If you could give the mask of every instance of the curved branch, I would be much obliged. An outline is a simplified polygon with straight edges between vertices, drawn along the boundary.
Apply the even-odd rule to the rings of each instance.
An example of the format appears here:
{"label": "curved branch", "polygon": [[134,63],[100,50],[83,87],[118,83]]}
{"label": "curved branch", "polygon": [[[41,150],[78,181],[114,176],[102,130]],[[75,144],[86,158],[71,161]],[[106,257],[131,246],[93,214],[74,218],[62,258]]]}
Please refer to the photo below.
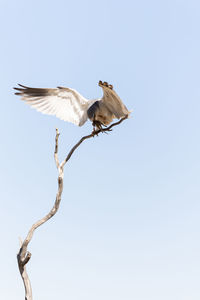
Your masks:
{"label": "curved branch", "polygon": [[70,151],[66,158],[61,164],[62,168],[64,166],[71,157],[74,152],[84,140],[91,138],[95,136],[98,136],[99,132],[100,133],[106,132],[105,133],[112,131],[112,129],[113,127],[118,125],[128,118],[128,115],[126,115],[126,116],[122,118],[118,121],[114,123],[113,123],[108,127],[104,128],[94,131],[90,134],[81,138],[77,144],[75,144],[75,145]]}
{"label": "curved branch", "polygon": [[40,226],[46,222],[55,215],[59,208],[63,187],[64,166],[71,157],[74,152],[80,145],[84,140],[88,139],[97,135],[102,132],[107,132],[112,131],[112,127],[118,125],[129,117],[127,116],[112,124],[108,127],[94,131],[90,134],[81,138],[77,144],[70,150],[67,156],[63,162],[59,164],[58,153],[58,141],[60,133],[56,128],[55,146],[54,157],[57,169],[58,169],[58,190],[56,195],[56,199],[53,207],[48,214],[38,221],[32,225],[25,239],[22,243],[17,256],[19,270],[24,284],[25,290],[25,300],[32,300],[32,291],[30,281],[28,275],[26,271],[26,265],[29,261],[31,257],[31,253],[26,250],[31,240],[36,229]]}
{"label": "curved branch", "polygon": [[55,149],[54,156],[57,168],[59,172],[58,179],[58,189],[55,202],[53,207],[47,215],[35,223],[33,224],[20,248],[19,252],[17,256],[18,264],[21,276],[24,283],[25,289],[25,300],[32,300],[32,291],[30,282],[26,269],[25,265],[27,264],[31,257],[31,253],[27,251],[28,244],[29,244],[33,236],[35,230],[40,226],[46,222],[52,217],[55,215],[58,210],[60,204],[62,192],[63,190],[63,169],[61,168],[60,167],[57,155],[58,151],[58,143],[59,133],[57,128],[56,130]]}

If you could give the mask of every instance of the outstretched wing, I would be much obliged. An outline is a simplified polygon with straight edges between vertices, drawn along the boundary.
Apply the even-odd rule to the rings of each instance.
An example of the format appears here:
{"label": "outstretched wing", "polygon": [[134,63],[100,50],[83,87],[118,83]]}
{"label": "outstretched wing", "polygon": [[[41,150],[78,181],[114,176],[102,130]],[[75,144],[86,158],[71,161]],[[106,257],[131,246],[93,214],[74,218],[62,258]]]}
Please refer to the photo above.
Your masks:
{"label": "outstretched wing", "polygon": [[105,81],[103,84],[100,80],[99,84],[102,88],[104,93],[103,96],[102,100],[103,102],[107,107],[115,116],[118,119],[126,116],[130,114],[130,112],[123,103],[119,96],[117,94],[113,89],[112,85],[108,85]]}
{"label": "outstretched wing", "polygon": [[37,110],[45,114],[54,115],[62,120],[66,121],[71,122],[79,126],[81,126],[86,122],[87,118],[87,109],[91,102],[86,99],[76,91],[72,89],[63,87],[58,87],[54,89],[38,88],[32,88],[18,84],[21,87],[13,88],[18,91],[14,94],[21,96],[23,100]]}

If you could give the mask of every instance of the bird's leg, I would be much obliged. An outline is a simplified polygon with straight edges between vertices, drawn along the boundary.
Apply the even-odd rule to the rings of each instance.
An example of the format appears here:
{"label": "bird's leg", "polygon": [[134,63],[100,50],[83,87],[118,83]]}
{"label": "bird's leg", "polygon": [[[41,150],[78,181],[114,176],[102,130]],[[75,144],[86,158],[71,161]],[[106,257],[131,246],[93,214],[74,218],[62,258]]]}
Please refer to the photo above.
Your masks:
{"label": "bird's leg", "polygon": [[[92,133],[94,137],[95,133],[98,137],[97,131],[101,131],[100,132],[108,134],[108,133],[105,129],[104,131],[103,125],[106,129],[107,127],[107,125],[105,125],[99,121],[94,119],[92,123],[93,127],[93,129]],[[107,130],[110,131],[112,131],[112,129]]]}
{"label": "bird's leg", "polygon": [[[97,127],[95,119],[94,119],[92,123],[93,127],[92,135],[94,136],[96,133],[96,127]],[[97,135],[98,137],[98,134]]]}
{"label": "bird's leg", "polygon": [[94,120],[92,124],[93,126],[93,133],[95,130],[95,125]]}
{"label": "bird's leg", "polygon": [[103,124],[99,121],[95,121],[95,124],[99,131],[100,129],[101,133],[103,128],[102,126]]}
{"label": "bird's leg", "polygon": [[95,133],[98,137],[97,131],[99,131],[103,132],[102,129],[103,129],[102,126],[103,124],[99,121],[94,119],[92,125],[93,125],[93,129],[92,134],[94,135]]}

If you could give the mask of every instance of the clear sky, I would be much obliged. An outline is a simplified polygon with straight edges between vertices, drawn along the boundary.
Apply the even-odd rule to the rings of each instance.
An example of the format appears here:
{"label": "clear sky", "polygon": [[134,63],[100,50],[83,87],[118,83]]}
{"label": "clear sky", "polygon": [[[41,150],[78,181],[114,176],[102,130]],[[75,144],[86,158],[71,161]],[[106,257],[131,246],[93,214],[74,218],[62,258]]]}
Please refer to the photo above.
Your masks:
{"label": "clear sky", "polygon": [[113,132],[87,141],[79,148],[65,168],[64,189],[60,210],[54,218],[37,230],[29,247],[32,257],[28,265],[28,270],[32,283],[34,299],[51,300],[60,299],[81,300],[200,300],[200,294],[200,217],[200,159],[200,141],[199,137],[200,121],[200,2],[192,0],[90,1],[0,0],[1,114],[1,191],[0,229],[1,243],[0,298],[4,300],[20,300],[24,298],[24,289],[17,267],[16,256],[19,246],[19,237],[25,237],[32,223],[45,215],[53,204],[57,188],[57,172],[53,159],[55,127],[61,131],[59,155],[62,160],[72,145],[83,135],[90,133],[92,128],[90,123],[80,128],[52,117],[40,114],[23,103],[13,94],[12,87],[19,83],[35,87],[55,87],[59,85],[76,89],[86,98],[101,98],[102,92],[97,83],[101,80],[111,83],[129,109],[133,109],[132,118],[115,128]]}

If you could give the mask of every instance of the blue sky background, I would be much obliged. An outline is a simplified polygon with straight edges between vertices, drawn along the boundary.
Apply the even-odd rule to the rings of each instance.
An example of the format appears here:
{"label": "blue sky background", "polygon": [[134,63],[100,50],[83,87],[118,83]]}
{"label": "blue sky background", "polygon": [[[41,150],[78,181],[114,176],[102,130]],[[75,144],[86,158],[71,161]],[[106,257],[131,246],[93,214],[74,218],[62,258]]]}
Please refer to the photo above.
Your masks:
{"label": "blue sky background", "polygon": [[34,299],[107,300],[192,300],[200,300],[200,243],[199,239],[200,225],[200,192],[199,188],[200,172],[199,154],[200,150],[199,132],[200,120],[200,2],[192,0],[142,1],[37,1],[18,1],[0,0],[0,12],[1,106],[1,192],[0,228],[1,244],[0,299],[24,299],[24,288],[17,269],[16,256],[19,246],[18,236],[25,237],[32,223],[45,215],[53,205],[57,188],[57,171],[53,160],[55,126],[61,131],[59,155],[62,160],[72,146],[83,135],[90,133],[91,123],[80,128],[52,117],[43,115],[31,109],[13,94],[12,87],[19,83],[35,87],[54,87],[61,85],[75,88],[87,98],[101,97],[102,92],[97,84],[99,80],[105,80],[112,84],[129,109],[133,109],[132,118],[115,128],[113,132],[87,141],[78,149],[65,169],[64,190],[60,209],[57,215],[36,231],[29,248],[32,256],[27,268],[32,282]]}

